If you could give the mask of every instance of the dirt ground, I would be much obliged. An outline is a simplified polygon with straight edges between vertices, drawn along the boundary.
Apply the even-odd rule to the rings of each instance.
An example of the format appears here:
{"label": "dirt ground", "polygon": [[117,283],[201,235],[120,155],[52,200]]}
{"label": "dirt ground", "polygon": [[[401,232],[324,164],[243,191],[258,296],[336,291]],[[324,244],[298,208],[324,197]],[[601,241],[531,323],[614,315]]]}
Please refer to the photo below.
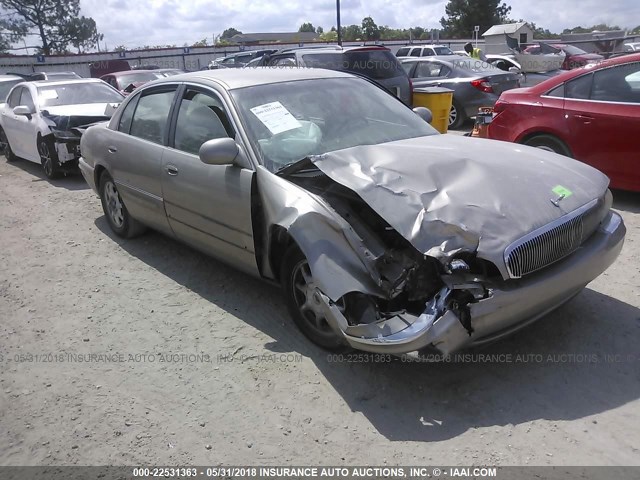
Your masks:
{"label": "dirt ground", "polygon": [[79,175],[49,183],[39,166],[22,160],[12,165],[0,158],[0,465],[213,465],[217,464],[418,465],[640,465],[640,195],[615,191],[615,208],[623,215],[629,234],[618,261],[567,305],[515,336],[451,363],[343,362],[310,344],[291,324],[277,290],[155,232],[127,242],[110,233],[98,200]]}

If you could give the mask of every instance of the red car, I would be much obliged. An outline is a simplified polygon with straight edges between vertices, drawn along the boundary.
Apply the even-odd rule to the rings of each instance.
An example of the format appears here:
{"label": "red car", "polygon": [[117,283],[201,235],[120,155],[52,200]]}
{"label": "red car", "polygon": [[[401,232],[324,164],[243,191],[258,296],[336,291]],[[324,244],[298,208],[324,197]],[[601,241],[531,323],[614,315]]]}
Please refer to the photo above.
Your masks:
{"label": "red car", "polygon": [[[589,53],[573,45],[557,44],[550,44],[549,46],[562,51],[566,54],[566,56],[561,68],[565,70],[569,70],[590,64],[601,62],[605,58],[601,55],[596,53]],[[524,51],[526,53],[535,54],[540,53],[542,48],[540,45],[528,46]]]}
{"label": "red car", "polygon": [[572,157],[597,168],[609,176],[613,188],[640,191],[640,54],[630,54],[563,73],[532,87],[510,90],[502,93],[494,107],[494,116],[488,127],[488,138],[530,145]]}
{"label": "red car", "polygon": [[136,88],[148,82],[166,76],[151,70],[125,70],[127,71],[114,72],[101,76],[100,78],[121,92],[125,96],[131,93]]}

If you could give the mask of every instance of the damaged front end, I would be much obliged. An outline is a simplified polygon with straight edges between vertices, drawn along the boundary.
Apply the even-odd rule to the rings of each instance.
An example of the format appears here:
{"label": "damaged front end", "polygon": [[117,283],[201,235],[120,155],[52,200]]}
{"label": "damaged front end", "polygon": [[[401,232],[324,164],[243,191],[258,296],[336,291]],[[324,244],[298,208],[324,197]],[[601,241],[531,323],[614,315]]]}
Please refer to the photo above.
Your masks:
{"label": "damaged front end", "polygon": [[[374,284],[365,289],[355,280],[350,286],[342,273],[332,273],[322,264],[331,261],[326,255],[317,255],[320,246],[301,233],[304,227],[307,231],[312,222],[306,222],[304,213],[297,217],[289,227],[289,231],[309,260],[311,270],[318,279],[314,296],[327,322],[351,347],[366,351],[399,354],[415,351],[431,345],[446,354],[468,343],[473,330],[469,305],[491,296],[490,277],[499,273],[489,263],[476,258],[474,250],[457,247],[455,254],[435,256],[421,253],[351,190],[334,181],[307,162],[308,169],[281,173],[284,178],[312,194],[346,222],[339,227],[352,254],[357,255],[359,262],[353,261],[347,272],[354,279],[364,272]],[[322,234],[318,224],[321,218],[314,218],[315,237],[329,237]],[[339,289],[335,283],[343,283]],[[356,272],[358,266],[363,272]]]}
{"label": "damaged front end", "polygon": [[105,115],[58,115],[46,110],[42,112],[43,118],[49,127],[59,164],[63,167],[72,168],[76,166],[81,155],[80,148],[80,139],[86,129],[93,125],[109,120],[117,105],[106,107]]}

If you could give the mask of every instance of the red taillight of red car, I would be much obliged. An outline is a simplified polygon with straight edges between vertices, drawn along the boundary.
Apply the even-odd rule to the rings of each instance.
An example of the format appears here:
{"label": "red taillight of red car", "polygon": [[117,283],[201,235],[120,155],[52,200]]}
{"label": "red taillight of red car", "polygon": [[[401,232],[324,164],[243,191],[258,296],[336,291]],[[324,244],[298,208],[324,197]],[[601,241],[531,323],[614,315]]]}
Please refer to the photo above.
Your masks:
{"label": "red taillight of red car", "polygon": [[485,78],[481,78],[481,79],[472,80],[471,85],[481,91],[482,91],[486,93],[493,93],[493,88],[490,82]]}

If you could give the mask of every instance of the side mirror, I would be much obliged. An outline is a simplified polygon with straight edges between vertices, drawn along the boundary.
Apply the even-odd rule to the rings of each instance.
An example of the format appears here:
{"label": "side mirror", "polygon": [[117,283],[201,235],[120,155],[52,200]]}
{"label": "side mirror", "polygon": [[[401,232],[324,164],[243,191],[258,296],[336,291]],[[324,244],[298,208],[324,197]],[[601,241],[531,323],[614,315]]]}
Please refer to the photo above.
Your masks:
{"label": "side mirror", "polygon": [[21,105],[13,108],[13,112],[15,115],[28,116],[32,115],[34,112],[27,106]]}
{"label": "side mirror", "polygon": [[429,123],[433,120],[432,113],[428,108],[424,107],[415,107],[414,109],[413,107],[413,112],[425,121],[425,122]]}
{"label": "side mirror", "polygon": [[227,137],[223,138],[213,139],[206,142],[199,148],[199,156],[202,162],[209,165],[230,165],[234,163],[240,152],[240,150],[234,139]]}

